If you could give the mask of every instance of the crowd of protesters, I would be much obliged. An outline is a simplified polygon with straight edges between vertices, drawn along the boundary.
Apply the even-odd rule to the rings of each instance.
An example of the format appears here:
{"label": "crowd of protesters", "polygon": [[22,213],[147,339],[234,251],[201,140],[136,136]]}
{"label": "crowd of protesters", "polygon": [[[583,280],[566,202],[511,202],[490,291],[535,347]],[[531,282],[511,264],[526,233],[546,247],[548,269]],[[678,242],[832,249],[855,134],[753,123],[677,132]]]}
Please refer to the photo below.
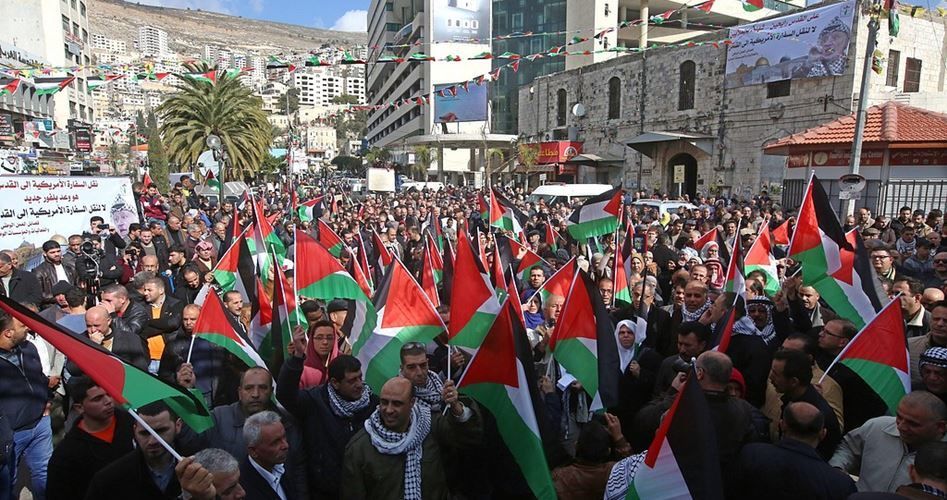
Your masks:
{"label": "crowd of protesters", "polygon": [[[347,343],[346,301],[300,299],[309,329],[295,332],[280,373],[245,366],[221,348],[192,336],[201,310],[199,295],[228,244],[228,226],[249,224],[254,212],[242,200],[218,202],[197,195],[193,181],[186,177],[168,193],[138,184],[140,220],[123,233],[97,217],[71,235],[54,237],[42,245],[43,263],[27,271],[12,250],[0,251],[0,292],[74,335],[84,337],[143,370],[201,393],[212,410],[215,427],[195,434],[162,401],[137,409],[138,416],[186,458],[177,460],[95,382],[15,318],[0,312],[0,500],[12,499],[25,486],[35,499],[200,499],[447,498],[529,498],[530,490],[498,433],[494,417],[455,389],[471,354],[445,345],[443,338],[402,346],[400,376],[389,380],[376,396],[363,381],[364,368]],[[792,233],[793,215],[763,195],[745,201],[700,197],[692,208],[668,215],[630,203],[647,193],[627,193],[623,216],[645,240],[630,257],[632,303],[614,301],[613,261],[620,242],[607,234],[593,244],[571,240],[565,223],[574,206],[529,199],[521,187],[503,193],[525,216],[524,245],[545,261],[524,276],[519,291],[543,400],[546,457],[560,499],[608,498],[607,483],[617,461],[647,449],[694,360],[696,377],[711,409],[726,498],[947,498],[947,233],[941,211],[902,208],[890,218],[861,208],[844,225],[862,233],[878,283],[891,298],[899,294],[914,391],[901,400],[896,415],[887,415],[884,403],[848,367],[824,372],[857,332],[855,325],[839,317],[800,276],[784,245],[776,245],[778,287],[758,272],[747,275],[745,300],[726,355],[711,349],[735,295],[722,291],[727,265],[720,256],[738,244],[746,252],[764,226]],[[489,251],[497,239],[478,213],[478,190],[453,188],[351,197],[341,185],[300,189],[299,202],[326,194],[320,215],[344,240],[343,265],[361,248],[373,248],[372,233],[420,279],[425,235],[438,229],[449,242],[471,234]],[[579,383],[564,380],[546,348],[565,299],[536,293],[560,267],[573,260],[592,277],[611,315],[620,356],[620,403],[603,414],[589,411],[591,400]],[[317,225],[293,212],[291,188],[256,191],[277,236],[289,248],[296,228],[315,233]],[[251,308],[236,291],[220,296],[227,313],[248,332]],[[712,242],[697,250],[693,242],[715,227],[729,249]],[[450,290],[444,288],[438,313],[450,318]],[[292,282],[292,251],[282,267]],[[547,241],[547,225],[559,232],[558,241]],[[637,317],[647,320],[644,333],[633,327]]]}

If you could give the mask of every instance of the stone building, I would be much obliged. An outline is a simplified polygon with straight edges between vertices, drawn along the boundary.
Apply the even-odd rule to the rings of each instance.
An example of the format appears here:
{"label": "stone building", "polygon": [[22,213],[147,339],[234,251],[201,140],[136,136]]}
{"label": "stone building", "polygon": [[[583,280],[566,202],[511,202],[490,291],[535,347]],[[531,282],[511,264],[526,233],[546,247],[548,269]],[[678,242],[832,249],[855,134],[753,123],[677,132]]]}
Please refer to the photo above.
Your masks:
{"label": "stone building", "polygon": [[[724,31],[696,39],[685,45],[657,47],[577,69],[538,78],[530,85],[519,88],[519,135],[532,142],[573,141],[581,143],[579,164],[537,165],[528,170],[520,164],[517,171],[530,174],[530,184],[558,177],[560,181],[623,183],[625,187],[676,193],[680,189],[691,196],[708,193],[746,196],[768,188],[773,195],[780,191],[787,158],[763,155],[763,147],[779,139],[852,113],[856,106],[866,43],[868,17],[856,8],[845,69],[838,76],[799,78],[792,76],[782,80],[728,88],[725,84],[728,51],[733,50]],[[877,49],[888,58],[887,74],[871,74],[869,105],[891,100],[938,111],[947,109],[945,86],[945,19],[932,12],[917,18],[902,13],[900,35],[888,37],[886,20],[882,19]],[[794,61],[759,59],[747,72],[777,69]],[[683,183],[674,182],[674,166],[683,165]]]}

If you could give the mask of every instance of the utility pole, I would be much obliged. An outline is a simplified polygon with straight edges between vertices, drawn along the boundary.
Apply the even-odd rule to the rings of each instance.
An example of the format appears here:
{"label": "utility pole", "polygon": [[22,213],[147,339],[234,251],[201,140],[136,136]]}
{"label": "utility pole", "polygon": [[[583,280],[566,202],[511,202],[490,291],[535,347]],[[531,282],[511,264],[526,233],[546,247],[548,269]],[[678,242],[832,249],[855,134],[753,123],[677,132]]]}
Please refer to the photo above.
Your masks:
{"label": "utility pole", "polygon": [[[850,163],[850,174],[859,174],[864,129],[867,118],[866,102],[868,98],[869,80],[872,69],[872,58],[876,45],[877,35],[880,24],[879,19],[881,11],[881,5],[880,0],[872,0],[869,10],[868,37],[860,84],[858,105],[857,106],[855,128]],[[843,201],[842,218],[854,214],[854,199],[850,198]]]}

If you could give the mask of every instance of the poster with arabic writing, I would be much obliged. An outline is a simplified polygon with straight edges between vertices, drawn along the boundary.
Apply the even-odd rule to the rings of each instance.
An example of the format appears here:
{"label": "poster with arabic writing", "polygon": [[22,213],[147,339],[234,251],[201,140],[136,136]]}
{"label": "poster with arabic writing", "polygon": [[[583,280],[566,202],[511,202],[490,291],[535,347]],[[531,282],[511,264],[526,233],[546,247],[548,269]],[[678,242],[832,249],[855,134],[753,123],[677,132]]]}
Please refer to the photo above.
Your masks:
{"label": "poster with arabic writing", "polygon": [[768,20],[731,28],[729,38],[733,41],[728,50],[725,85],[731,88],[792,79],[826,77],[842,75],[850,70],[848,52],[852,42],[852,26],[856,3],[851,1]]}
{"label": "poster with arabic writing", "polygon": [[138,221],[138,210],[128,177],[105,178],[101,177],[19,176],[7,176],[0,179],[0,248],[17,248],[24,244],[39,246],[56,234],[66,237],[88,231],[90,217],[97,215],[102,216],[107,224],[116,228],[123,237],[127,235],[129,224]]}

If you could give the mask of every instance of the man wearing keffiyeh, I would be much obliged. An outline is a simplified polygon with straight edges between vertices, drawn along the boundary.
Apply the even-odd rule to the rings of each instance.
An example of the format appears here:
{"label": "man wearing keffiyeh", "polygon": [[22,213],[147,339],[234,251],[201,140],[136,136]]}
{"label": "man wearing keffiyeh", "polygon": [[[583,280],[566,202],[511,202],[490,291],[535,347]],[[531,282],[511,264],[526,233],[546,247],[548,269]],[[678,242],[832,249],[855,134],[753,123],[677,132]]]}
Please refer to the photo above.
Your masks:
{"label": "man wearing keffiyeh", "polygon": [[418,342],[409,342],[401,348],[400,356],[401,362],[400,375],[411,381],[414,387],[414,396],[428,405],[433,412],[441,412],[445,406],[442,397],[443,383],[437,374],[429,370],[429,363],[425,344]]}
{"label": "man wearing keffiyeh", "polygon": [[947,348],[941,347],[931,347],[921,355],[919,363],[919,370],[922,381],[921,387],[915,387],[915,389],[922,389],[932,393],[947,403],[947,369]]}
{"label": "man wearing keffiyeh", "polygon": [[444,457],[448,446],[463,450],[477,445],[482,433],[482,425],[478,411],[472,403],[470,408],[459,401],[457,391],[451,380],[442,385],[441,399],[450,408],[446,415],[431,411],[427,405],[413,395],[415,387],[411,381],[402,377],[396,377],[383,384],[378,408],[364,424],[364,429],[354,436],[346,449],[342,479],[342,499],[401,499],[410,500],[445,499],[450,496],[444,467]]}

